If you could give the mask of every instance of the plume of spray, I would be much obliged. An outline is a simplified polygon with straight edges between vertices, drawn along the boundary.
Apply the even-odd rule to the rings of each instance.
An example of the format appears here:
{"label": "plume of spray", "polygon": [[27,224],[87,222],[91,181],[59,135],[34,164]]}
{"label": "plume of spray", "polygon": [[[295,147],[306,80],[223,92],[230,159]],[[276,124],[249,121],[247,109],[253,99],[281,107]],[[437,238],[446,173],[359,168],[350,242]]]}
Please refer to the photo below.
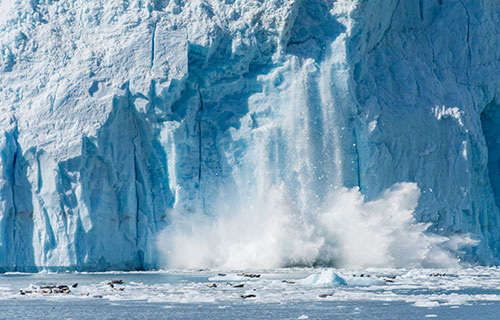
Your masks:
{"label": "plume of spray", "polygon": [[366,201],[358,188],[338,188],[331,192],[323,207],[310,212],[301,212],[289,195],[284,185],[274,186],[253,201],[244,201],[240,199],[221,197],[216,204],[216,215],[210,216],[200,212],[192,213],[172,212],[172,224],[158,235],[157,244],[168,268],[205,268],[238,269],[256,268],[265,269],[293,266],[328,266],[352,268],[377,267],[456,267],[458,263],[451,250],[456,250],[465,245],[475,245],[474,241],[468,238],[448,238],[425,232],[429,224],[415,222],[413,213],[417,205],[420,192],[415,183],[399,183],[386,190],[378,200]]}

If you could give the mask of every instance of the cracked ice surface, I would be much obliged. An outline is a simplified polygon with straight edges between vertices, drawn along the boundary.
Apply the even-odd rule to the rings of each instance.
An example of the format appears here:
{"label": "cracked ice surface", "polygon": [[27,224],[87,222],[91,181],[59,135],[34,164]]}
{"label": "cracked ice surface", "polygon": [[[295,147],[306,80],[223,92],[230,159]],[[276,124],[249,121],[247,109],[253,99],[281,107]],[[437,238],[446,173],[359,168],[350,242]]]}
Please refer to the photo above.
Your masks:
{"label": "cracked ice surface", "polygon": [[217,215],[216,199],[230,195],[243,204],[282,184],[301,214],[319,207],[335,187],[359,187],[369,200],[377,199],[385,189],[401,181],[417,182],[422,194],[416,212],[417,222],[431,222],[430,231],[449,236],[468,232],[481,243],[463,254],[462,258],[483,263],[497,263],[500,191],[498,169],[498,122],[500,55],[498,4],[493,0],[440,1],[436,0],[314,1],[273,0],[259,1],[31,1],[1,0],[0,10],[0,269],[29,270],[39,267],[60,267],[72,269],[136,269],[156,267],[160,263],[155,246],[155,235],[171,222],[172,215],[199,212]]}

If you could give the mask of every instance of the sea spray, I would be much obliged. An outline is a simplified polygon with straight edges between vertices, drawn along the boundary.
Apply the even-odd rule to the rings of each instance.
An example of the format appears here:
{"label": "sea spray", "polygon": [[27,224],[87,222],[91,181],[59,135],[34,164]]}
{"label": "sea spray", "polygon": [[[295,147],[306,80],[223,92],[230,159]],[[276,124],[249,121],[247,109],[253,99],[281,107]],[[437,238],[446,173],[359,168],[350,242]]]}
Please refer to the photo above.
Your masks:
{"label": "sea spray", "polygon": [[283,184],[273,187],[253,201],[242,201],[234,194],[223,195],[218,201],[216,215],[207,215],[200,212],[192,213],[172,212],[172,225],[159,234],[157,244],[164,257],[166,266],[172,268],[225,268],[229,269],[268,268],[295,266],[328,266],[354,268],[361,267],[455,267],[459,264],[452,252],[465,245],[473,245],[474,241],[466,237],[452,239],[425,232],[430,224],[416,223],[413,213],[418,203],[420,192],[415,183],[398,183],[385,191],[379,199],[367,202],[358,188],[338,188],[332,191],[323,207],[305,212],[299,210]]}

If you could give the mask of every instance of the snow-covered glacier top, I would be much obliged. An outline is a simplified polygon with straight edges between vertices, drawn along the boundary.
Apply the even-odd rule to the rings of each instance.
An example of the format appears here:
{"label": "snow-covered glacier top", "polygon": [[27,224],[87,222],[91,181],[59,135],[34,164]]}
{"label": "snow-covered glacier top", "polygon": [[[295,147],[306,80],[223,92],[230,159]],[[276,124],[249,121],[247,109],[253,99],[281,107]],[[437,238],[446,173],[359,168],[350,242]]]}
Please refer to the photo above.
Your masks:
{"label": "snow-covered glacier top", "polygon": [[[40,268],[61,268],[89,270],[152,268],[162,266],[268,266],[330,264],[342,266],[398,266],[434,264],[447,252],[432,249],[437,246],[449,248],[463,260],[488,264],[499,262],[500,137],[500,4],[495,0],[280,0],[34,1],[0,0],[0,270],[34,270]],[[464,237],[478,240],[477,246],[460,248]],[[377,253],[366,255],[366,244],[373,244]]]}

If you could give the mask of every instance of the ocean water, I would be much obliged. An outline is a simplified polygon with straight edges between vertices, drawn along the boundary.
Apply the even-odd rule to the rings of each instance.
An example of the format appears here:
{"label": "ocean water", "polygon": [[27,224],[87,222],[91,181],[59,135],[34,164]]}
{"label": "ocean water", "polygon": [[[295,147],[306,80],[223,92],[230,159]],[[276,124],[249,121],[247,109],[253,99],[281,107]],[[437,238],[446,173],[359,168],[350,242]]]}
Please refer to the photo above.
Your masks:
{"label": "ocean water", "polygon": [[[11,273],[0,275],[0,319],[212,319],[464,319],[498,319],[500,312],[500,268],[482,268],[462,269],[366,269],[362,270],[298,268],[243,272],[261,275],[253,278],[241,275],[241,271],[197,270],[107,273],[43,273],[29,274]],[[41,293],[42,287],[68,285],[71,293]],[[121,282],[109,285],[110,280]]]}

